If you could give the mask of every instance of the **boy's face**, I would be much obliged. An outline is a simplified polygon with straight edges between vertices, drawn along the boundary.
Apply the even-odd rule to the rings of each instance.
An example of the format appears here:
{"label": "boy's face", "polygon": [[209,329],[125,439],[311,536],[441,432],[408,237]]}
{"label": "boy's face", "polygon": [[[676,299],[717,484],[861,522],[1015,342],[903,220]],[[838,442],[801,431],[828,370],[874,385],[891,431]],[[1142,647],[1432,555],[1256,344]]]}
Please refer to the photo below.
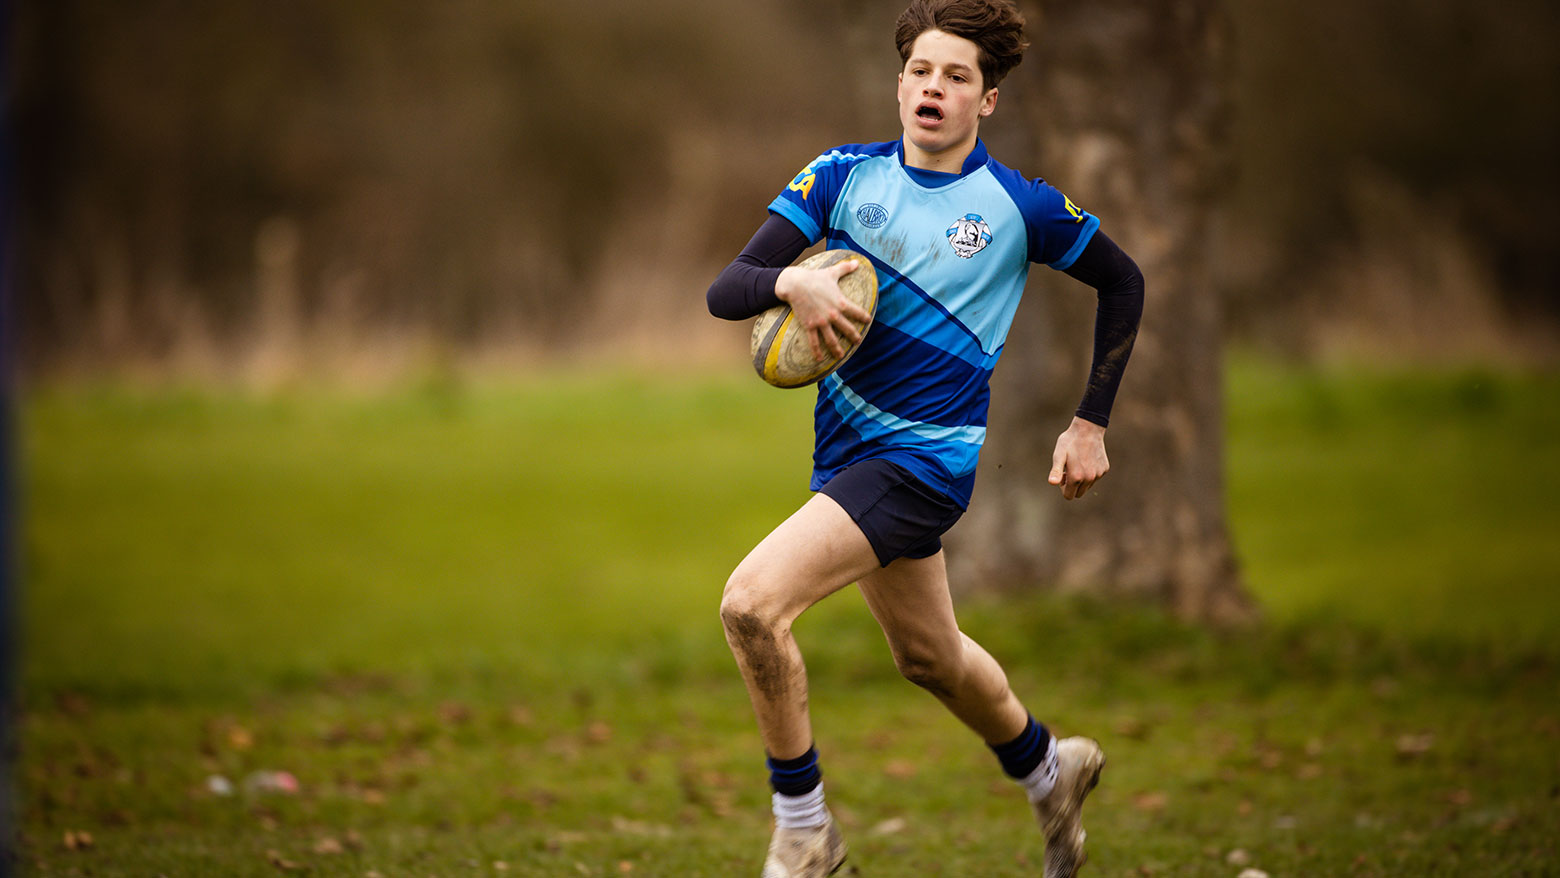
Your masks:
{"label": "boy's face", "polygon": [[900,119],[908,142],[921,151],[933,155],[967,145],[972,147],[977,134],[979,120],[995,111],[997,88],[984,89],[982,75],[978,65],[978,48],[973,41],[938,30],[928,30],[916,38],[899,80],[897,95]]}

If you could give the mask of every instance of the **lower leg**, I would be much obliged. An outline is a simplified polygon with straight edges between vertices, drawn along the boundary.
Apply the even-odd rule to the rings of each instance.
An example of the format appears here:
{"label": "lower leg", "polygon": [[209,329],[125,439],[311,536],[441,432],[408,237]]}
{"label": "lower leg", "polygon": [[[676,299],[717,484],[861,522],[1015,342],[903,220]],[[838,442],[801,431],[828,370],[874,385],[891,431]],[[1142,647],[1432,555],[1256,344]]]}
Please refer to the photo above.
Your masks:
{"label": "lower leg", "polygon": [[798,758],[808,751],[812,743],[805,665],[788,624],[781,625],[765,619],[756,611],[735,608],[728,602],[722,609],[722,619],[727,641],[742,673],[766,751],[772,759],[787,760]]}
{"label": "lower leg", "polygon": [[912,678],[933,693],[951,712],[980,736],[997,757],[1005,773],[1021,784],[1032,801],[1043,799],[1055,785],[1057,768],[1056,743],[1046,728],[1033,718],[1012,693],[1000,665],[976,642],[961,632],[962,650],[956,664],[960,669],[958,675],[948,675],[948,683],[925,682]]}
{"label": "lower leg", "polygon": [[958,656],[952,660],[950,671],[924,679],[907,674],[912,681],[928,689],[952,713],[990,745],[1009,742],[1026,728],[1029,714],[1009,688],[1005,673],[993,657],[971,638],[961,632]]}
{"label": "lower leg", "polygon": [[727,582],[720,610],[725,635],[744,679],[767,752],[774,759],[793,759],[805,753],[812,744],[805,666],[790,628],[795,619],[815,603],[877,566],[870,544],[838,502],[817,494],[759,543],[738,566]]}
{"label": "lower leg", "polygon": [[902,560],[861,582],[862,594],[883,628],[901,673],[910,681],[930,691],[946,708],[981,737],[997,756],[1005,772],[1023,785],[1032,799],[1043,797],[1054,783],[1056,752],[1049,732],[1032,717],[1013,694],[1001,666],[985,649],[958,629],[947,585],[945,568],[941,554],[924,559]]}
{"label": "lower leg", "polygon": [[723,604],[722,617],[727,639],[743,675],[764,742],[773,793],[772,806],[778,830],[808,829],[828,824],[817,752],[813,747],[807,701],[807,681],[800,653],[788,627],[765,622],[758,613],[738,611]]}

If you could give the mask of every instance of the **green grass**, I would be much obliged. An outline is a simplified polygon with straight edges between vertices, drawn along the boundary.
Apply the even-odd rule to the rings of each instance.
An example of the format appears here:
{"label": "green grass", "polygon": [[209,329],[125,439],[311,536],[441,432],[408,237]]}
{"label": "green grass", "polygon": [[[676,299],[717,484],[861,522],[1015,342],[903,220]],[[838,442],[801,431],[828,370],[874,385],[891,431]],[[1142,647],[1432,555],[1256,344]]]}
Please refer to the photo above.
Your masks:
{"label": "green grass", "polygon": [[[24,617],[20,789],[23,866],[45,875],[755,875],[768,832],[767,789],[747,703],[714,616],[722,581],[745,550],[804,497],[811,395],[771,392],[742,375],[672,384],[619,375],[568,375],[511,384],[437,383],[374,396],[301,389],[271,396],[120,388],[39,390],[22,407]],[[1252,631],[1211,633],[1170,622],[1151,610],[1037,596],[965,602],[963,625],[1007,664],[1016,690],[1061,732],[1099,736],[1112,761],[1089,810],[1092,875],[1237,875],[1227,856],[1237,847],[1271,875],[1555,874],[1560,833],[1560,620],[1556,436],[1560,380],[1509,375],[1316,373],[1239,359],[1229,382],[1229,508],[1246,575],[1268,618]],[[1037,875],[1041,846],[1021,801],[971,735],[897,675],[857,594],[848,590],[800,622],[828,785],[861,875]],[[298,795],[244,792],[242,779],[258,769],[287,769],[301,782]],[[209,791],[212,775],[239,786],[231,797]],[[67,850],[64,834],[84,831],[93,842]]]}
{"label": "green grass", "polygon": [[1469,371],[1409,375],[1356,370],[1298,374],[1244,359],[1231,368],[1229,383],[1229,513],[1250,581],[1270,611],[1285,622],[1307,617],[1340,618],[1405,633],[1451,637],[1520,649],[1560,649],[1560,511],[1560,444],[1560,379]]}

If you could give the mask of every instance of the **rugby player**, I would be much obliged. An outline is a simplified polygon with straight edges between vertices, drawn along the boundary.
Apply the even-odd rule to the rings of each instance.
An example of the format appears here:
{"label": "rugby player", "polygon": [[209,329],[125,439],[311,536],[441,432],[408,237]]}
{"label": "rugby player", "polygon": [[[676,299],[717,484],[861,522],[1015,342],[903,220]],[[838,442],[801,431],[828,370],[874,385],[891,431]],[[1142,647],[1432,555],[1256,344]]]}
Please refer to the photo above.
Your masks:
{"label": "rugby player", "polygon": [[[999,84],[1027,48],[1023,17],[1008,0],[915,0],[897,19],[899,138],[830,148],[807,165],[770,204],[768,219],[708,290],[708,308],[717,318],[746,319],[782,302],[790,305],[816,353],[843,354],[843,339],[861,348],[817,387],[812,497],[744,557],[726,584],[719,614],[755,711],[770,774],[775,825],[762,878],[816,878],[838,870],[847,845],[826,804],[807,703],[808,683],[791,624],[810,606],[854,581],[885,634],[896,666],[909,681],[927,690],[985,742],[1027,795],[1044,833],[1046,878],[1075,875],[1084,859],[1081,807],[1106,761],[1098,743],[1085,737],[1057,740],[1016,698],[999,663],[957,627],[940,538],[967,508],[985,430],[990,380],[1033,262],[1064,272],[1098,290],[1093,361],[1081,404],[1055,444],[1050,481],[1068,501],[1083,497],[1109,469],[1103,434],[1141,316],[1144,282],[1136,263],[1100,230],[1100,222],[1042,179],[1029,179],[992,158],[978,135],[981,122],[997,108]],[[876,318],[864,340],[853,324],[870,318],[840,292],[838,279],[856,268],[853,260],[815,271],[790,265],[806,248],[820,241],[867,255],[877,270],[880,291]]]}

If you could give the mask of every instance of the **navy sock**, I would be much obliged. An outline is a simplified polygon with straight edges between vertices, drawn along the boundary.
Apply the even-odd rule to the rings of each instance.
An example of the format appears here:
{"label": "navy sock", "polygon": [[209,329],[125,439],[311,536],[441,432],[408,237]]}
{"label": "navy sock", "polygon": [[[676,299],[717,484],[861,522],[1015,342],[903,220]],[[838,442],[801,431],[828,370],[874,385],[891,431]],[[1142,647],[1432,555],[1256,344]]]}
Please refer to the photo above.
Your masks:
{"label": "navy sock", "polygon": [[1021,780],[1029,776],[1045,758],[1051,737],[1049,731],[1031,715],[1026,728],[1016,739],[1003,744],[989,745],[1001,763],[1003,770],[1008,776]]}
{"label": "navy sock", "polygon": [[810,747],[808,751],[796,759],[780,760],[770,757],[765,760],[770,772],[771,785],[776,792],[788,796],[799,796],[807,794],[819,786],[822,777],[818,762],[818,754],[815,747]]}

